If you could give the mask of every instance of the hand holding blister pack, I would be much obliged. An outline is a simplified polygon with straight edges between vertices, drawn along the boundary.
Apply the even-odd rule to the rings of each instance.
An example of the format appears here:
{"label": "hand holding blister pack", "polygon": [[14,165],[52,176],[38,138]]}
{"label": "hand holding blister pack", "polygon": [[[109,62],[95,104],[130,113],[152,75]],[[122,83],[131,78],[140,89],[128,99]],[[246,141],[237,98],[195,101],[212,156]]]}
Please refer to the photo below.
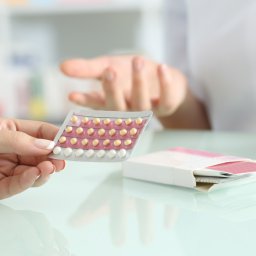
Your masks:
{"label": "hand holding blister pack", "polygon": [[79,109],[70,111],[60,129],[54,140],[55,144],[51,158],[67,160],[91,162],[113,162],[124,161],[130,157],[134,148],[153,114],[151,111],[132,112],[110,111],[103,111],[87,109]]}

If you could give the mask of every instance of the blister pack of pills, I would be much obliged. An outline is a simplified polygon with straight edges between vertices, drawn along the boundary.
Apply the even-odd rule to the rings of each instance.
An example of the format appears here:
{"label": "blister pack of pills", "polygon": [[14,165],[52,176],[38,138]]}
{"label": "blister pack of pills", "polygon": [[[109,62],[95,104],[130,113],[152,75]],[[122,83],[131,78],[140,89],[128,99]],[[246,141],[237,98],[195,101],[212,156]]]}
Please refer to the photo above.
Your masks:
{"label": "blister pack of pills", "polygon": [[70,111],[60,129],[54,140],[55,144],[51,158],[68,160],[79,161],[102,162],[112,162],[123,161],[130,157],[131,154],[140,137],[149,121],[152,116],[152,111],[131,112],[109,111],[103,111],[87,109],[79,109],[77,110]]}

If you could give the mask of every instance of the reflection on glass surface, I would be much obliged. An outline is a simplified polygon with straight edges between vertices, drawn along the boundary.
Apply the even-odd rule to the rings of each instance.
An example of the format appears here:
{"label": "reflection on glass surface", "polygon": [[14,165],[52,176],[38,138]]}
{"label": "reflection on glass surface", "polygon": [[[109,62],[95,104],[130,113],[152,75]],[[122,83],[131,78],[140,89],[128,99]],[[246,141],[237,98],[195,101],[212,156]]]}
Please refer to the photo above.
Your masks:
{"label": "reflection on glass surface", "polygon": [[[107,177],[85,200],[79,208],[70,219],[71,225],[79,227],[85,227],[90,224],[99,220],[101,217],[108,216],[110,225],[109,230],[113,244],[117,246],[121,246],[125,244],[126,240],[126,230],[128,229],[127,224],[129,216],[135,213],[138,225],[138,235],[142,244],[149,245],[153,242],[155,234],[154,215],[154,201],[149,200],[128,195],[124,192],[123,185],[123,180],[121,176],[121,172],[116,172]],[[173,227],[178,217],[178,208],[171,206],[166,206],[163,217],[163,225],[168,229]]]}
{"label": "reflection on glass surface", "polygon": [[254,238],[256,234],[256,184],[252,183],[243,186],[239,186],[210,193],[204,193],[193,190],[155,184],[126,179],[124,183],[124,189],[126,194],[132,196],[164,204],[179,209],[180,214],[178,223],[176,223],[177,228],[176,230],[178,239],[182,245],[183,255],[206,255],[210,256],[221,255],[241,255],[245,252],[245,255],[254,255],[255,251],[254,244]]}
{"label": "reflection on glass surface", "polygon": [[[128,179],[123,179],[120,172],[115,172],[110,175],[97,187],[90,194],[71,217],[70,220],[71,225],[85,229],[94,223],[99,222],[106,216],[109,220],[109,232],[113,244],[119,247],[124,246],[130,239],[128,230],[131,228],[128,224],[130,218],[137,218],[136,225],[137,234],[132,231],[132,236],[138,236],[142,246],[151,246],[157,238],[159,234],[154,216],[159,209],[159,206],[163,206],[161,221],[163,226],[171,232],[165,234],[170,237],[172,246],[176,247],[174,250],[182,255],[197,255],[197,248],[196,244],[200,241],[201,248],[205,250],[209,247],[212,250],[206,255],[215,255],[217,250],[212,243],[215,236],[223,237],[222,251],[231,251],[236,255],[242,251],[245,241],[239,242],[239,234],[247,229],[248,220],[251,226],[256,228],[256,222],[250,222],[256,219],[256,186],[253,184],[211,193],[203,193],[189,189],[185,189],[144,182]],[[227,237],[231,231],[237,236],[234,240]],[[247,236],[255,233],[253,228],[248,234],[242,234]],[[231,249],[230,246],[236,240],[236,244]],[[248,248],[252,247],[251,243]],[[202,237],[198,237],[199,233]]]}
{"label": "reflection on glass surface", "polygon": [[67,242],[65,238],[58,231],[52,227],[44,215],[40,213],[29,211],[15,210],[3,205],[0,205],[0,255],[9,256],[70,256],[70,254],[67,249]]}
{"label": "reflection on glass surface", "polygon": [[126,194],[146,200],[164,203],[170,207],[175,207],[182,209],[205,213],[210,213],[213,215],[226,219],[234,221],[241,221],[256,220],[256,184],[253,183],[227,189],[223,189],[222,191],[217,191],[209,193],[204,193],[190,189],[185,189],[172,186],[155,184],[153,183],[142,182],[130,179],[125,179],[124,184],[124,190]]}

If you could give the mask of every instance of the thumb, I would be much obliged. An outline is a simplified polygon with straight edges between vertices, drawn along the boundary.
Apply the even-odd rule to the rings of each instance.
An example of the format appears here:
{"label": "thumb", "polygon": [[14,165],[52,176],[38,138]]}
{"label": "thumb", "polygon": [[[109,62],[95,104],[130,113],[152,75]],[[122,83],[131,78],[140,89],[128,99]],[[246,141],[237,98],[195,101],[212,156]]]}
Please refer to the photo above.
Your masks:
{"label": "thumb", "polygon": [[5,131],[1,131],[0,136],[0,153],[14,153],[20,155],[46,155],[50,153],[54,146],[54,142],[49,140],[35,138],[25,133],[18,131],[13,131],[7,130]]}

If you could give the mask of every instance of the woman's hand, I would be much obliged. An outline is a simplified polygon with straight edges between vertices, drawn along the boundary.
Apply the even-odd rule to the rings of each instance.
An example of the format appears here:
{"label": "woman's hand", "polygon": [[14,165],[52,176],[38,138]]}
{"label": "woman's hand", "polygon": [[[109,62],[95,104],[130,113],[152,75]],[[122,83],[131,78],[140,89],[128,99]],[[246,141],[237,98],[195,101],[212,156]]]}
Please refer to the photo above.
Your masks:
{"label": "woman's hand", "polygon": [[114,57],[108,56],[89,60],[72,60],[64,62],[61,66],[62,71],[69,76],[79,78],[91,78],[100,80],[102,83],[102,90],[87,93],[73,92],[69,95],[70,100],[80,105],[97,109],[101,109],[127,111],[153,110],[154,113],[165,128],[188,129],[209,129],[210,125],[205,107],[191,92],[188,88],[187,81],[184,75],[176,69],[152,61],[139,56],[118,56]]}
{"label": "woman's hand", "polygon": [[58,130],[58,128],[50,124],[34,121],[16,120],[0,118],[0,199],[6,198],[21,192],[32,186],[39,186],[45,183],[48,179],[50,175],[56,171],[62,170],[65,166],[65,161],[49,159],[48,155],[53,148],[54,144],[53,140]]}
{"label": "woman's hand", "polygon": [[90,60],[72,60],[64,62],[61,66],[62,71],[69,76],[80,78],[91,78],[101,80],[102,84],[102,90],[87,93],[73,92],[69,95],[70,100],[80,105],[97,109],[101,109],[127,111],[152,110],[159,117],[168,116],[175,112],[185,99],[187,92],[187,83],[185,78],[182,73],[175,69],[138,56],[120,56],[112,57],[102,57]]}

